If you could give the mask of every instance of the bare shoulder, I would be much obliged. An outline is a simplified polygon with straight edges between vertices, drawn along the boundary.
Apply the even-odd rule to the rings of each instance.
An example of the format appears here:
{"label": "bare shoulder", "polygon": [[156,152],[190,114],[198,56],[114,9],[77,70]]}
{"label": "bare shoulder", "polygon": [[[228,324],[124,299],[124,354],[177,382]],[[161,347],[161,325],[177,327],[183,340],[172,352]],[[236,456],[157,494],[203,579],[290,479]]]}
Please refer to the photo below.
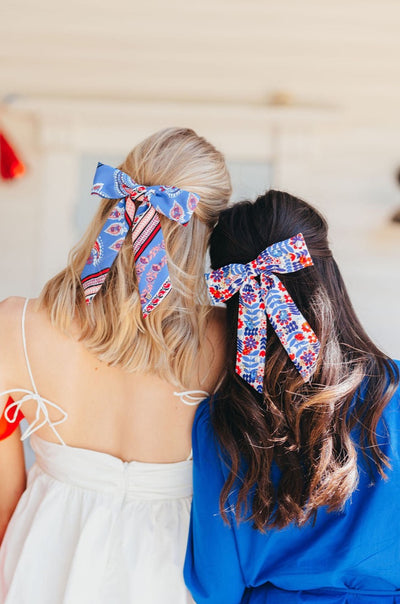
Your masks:
{"label": "bare shoulder", "polygon": [[[26,299],[21,297],[10,297],[0,301],[0,372],[5,368],[8,374],[16,374],[20,370],[23,359],[22,328],[22,323],[23,311]],[[27,308],[26,323],[29,327],[29,331],[34,333],[39,330],[43,330],[45,324],[50,325],[50,321],[46,312],[37,309],[37,299],[29,299]]]}
{"label": "bare shoulder", "polygon": [[21,320],[25,299],[21,297],[10,297],[0,301],[0,354],[5,345],[10,346],[14,340],[19,330],[18,329],[21,324]]}
{"label": "bare shoulder", "polygon": [[[22,344],[21,341],[21,320],[25,299],[18,297],[10,297],[0,301],[0,392],[10,388],[15,379],[19,368]],[[3,396],[0,400],[0,411],[2,411],[6,399]]]}
{"label": "bare shoulder", "polygon": [[[22,328],[23,312],[26,298],[16,297],[10,297],[0,302],[0,393],[15,387],[22,388],[31,388],[31,383],[27,369]],[[46,365],[49,359],[57,357],[58,350],[56,346],[59,339],[56,335],[56,330],[52,325],[48,312],[38,306],[38,299],[28,299],[24,324],[26,341],[30,359],[34,361],[35,369],[40,371],[42,365]],[[1,399],[0,405],[5,402]]]}
{"label": "bare shoulder", "polygon": [[[8,343],[12,342],[16,336],[19,340],[21,337],[21,330],[23,310],[26,298],[18,297],[10,297],[0,301],[0,335],[2,340],[5,336],[9,338]],[[37,299],[28,299],[27,315],[29,315],[29,322],[34,324],[38,322],[43,323],[50,323],[49,317],[47,315],[43,310],[38,310]]]}
{"label": "bare shoulder", "polygon": [[0,301],[0,321],[5,322],[5,323],[17,315],[21,315],[24,303],[25,303],[25,298],[20,297],[16,296],[12,296]]}

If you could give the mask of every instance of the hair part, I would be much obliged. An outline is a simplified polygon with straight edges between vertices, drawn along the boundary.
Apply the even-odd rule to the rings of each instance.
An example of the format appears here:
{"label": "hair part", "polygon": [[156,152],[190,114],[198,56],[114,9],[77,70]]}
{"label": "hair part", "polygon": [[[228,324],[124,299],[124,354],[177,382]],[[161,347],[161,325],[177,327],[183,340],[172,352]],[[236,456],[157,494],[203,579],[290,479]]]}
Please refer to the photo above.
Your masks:
{"label": "hair part", "polygon": [[188,224],[183,226],[161,215],[159,217],[166,246],[167,259],[172,288],[166,299],[143,319],[135,269],[131,238],[129,233],[110,270],[105,283],[90,305],[85,304],[80,275],[90,254],[93,245],[116,201],[108,199],[101,200],[99,207],[81,240],[71,252],[66,268],[48,282],[41,293],[39,303],[48,311],[53,324],[70,334],[73,322],[77,322],[81,343],[98,358],[111,366],[118,366],[130,371],[151,371],[175,385],[185,387],[188,383],[196,361],[210,308],[203,276],[205,256],[210,234],[219,214],[227,205],[231,192],[230,178],[223,155],[207,141],[192,130],[184,128],[167,128],[150,136],[133,148],[119,168],[140,184],[149,186],[154,185],[176,186],[197,194],[200,200]]}
{"label": "hair part", "polygon": [[[227,374],[212,409],[212,422],[229,474],[221,493],[220,506],[222,516],[227,522],[226,503],[234,486],[238,490],[235,511],[237,521],[246,515],[260,531],[272,527],[282,528],[293,522],[299,526],[314,518],[320,506],[327,506],[330,511],[341,509],[356,487],[358,482],[357,445],[361,448],[373,479],[378,475],[384,476],[390,461],[378,445],[376,429],[384,408],[393,394],[399,379],[397,368],[390,359],[375,346],[363,329],[352,306],[339,270],[328,245],[326,221],[311,205],[286,193],[270,190],[253,203],[243,202],[223,211],[211,238],[211,261],[213,269],[232,263],[248,263],[267,247],[302,232],[315,265],[294,273],[278,275],[320,341],[321,347],[315,372],[309,382],[304,382],[269,323],[267,330],[266,364],[263,395],[258,393],[235,373],[235,363],[237,339],[238,293],[227,302],[228,346]],[[356,425],[359,429],[359,443],[354,443],[351,432]],[[275,466],[280,476],[277,485],[270,476]]]}

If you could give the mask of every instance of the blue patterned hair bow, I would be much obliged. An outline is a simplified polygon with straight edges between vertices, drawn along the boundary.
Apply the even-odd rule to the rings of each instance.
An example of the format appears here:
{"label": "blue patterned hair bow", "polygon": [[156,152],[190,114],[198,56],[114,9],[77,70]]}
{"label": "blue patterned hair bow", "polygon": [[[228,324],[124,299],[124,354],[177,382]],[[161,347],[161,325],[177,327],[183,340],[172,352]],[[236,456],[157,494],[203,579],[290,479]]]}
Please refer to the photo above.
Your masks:
{"label": "blue patterned hair bow", "polygon": [[[256,390],[262,394],[264,377],[267,333],[267,317],[290,358],[304,379],[309,380],[315,368],[320,348],[320,344],[315,334],[295,304],[284,285],[274,273],[290,273],[314,265],[302,234],[293,237],[270,246],[249,264],[231,264],[215,270],[206,275],[211,300],[214,304],[226,301],[239,291],[239,297],[236,372]],[[260,283],[255,279],[260,276]]]}
{"label": "blue patterned hair bow", "polygon": [[[165,244],[161,229],[158,213],[183,225],[188,223],[199,201],[199,196],[175,187],[139,185],[127,174],[110,166],[98,163],[91,192],[105,198],[120,200],[112,210],[95,242],[81,275],[81,280],[85,293],[86,300],[89,304],[102,286],[124,242],[130,227],[132,227],[132,239],[136,272],[137,276],[143,316],[145,317],[161,302],[171,289],[165,249]],[[141,205],[136,209],[134,201],[141,197]]]}

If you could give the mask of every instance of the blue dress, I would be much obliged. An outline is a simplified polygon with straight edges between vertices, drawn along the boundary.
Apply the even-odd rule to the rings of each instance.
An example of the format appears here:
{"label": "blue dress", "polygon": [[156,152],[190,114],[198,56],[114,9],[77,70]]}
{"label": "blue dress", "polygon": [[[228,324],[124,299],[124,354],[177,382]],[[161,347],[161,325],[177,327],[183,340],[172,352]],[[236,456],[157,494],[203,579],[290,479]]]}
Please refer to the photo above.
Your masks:
{"label": "blue dress", "polygon": [[272,529],[263,534],[253,528],[251,522],[233,523],[232,528],[223,523],[219,510],[219,495],[228,473],[227,469],[220,459],[210,420],[209,401],[204,401],[198,409],[193,427],[194,489],[189,537],[185,566],[185,580],[197,604],[400,604],[400,387],[385,409],[378,427],[378,441],[382,449],[390,458],[392,468],[387,470],[388,480],[378,479],[373,487],[361,455],[359,455],[359,486],[341,512],[328,513],[324,507],[319,510],[315,524],[299,528],[291,524],[283,530]]}

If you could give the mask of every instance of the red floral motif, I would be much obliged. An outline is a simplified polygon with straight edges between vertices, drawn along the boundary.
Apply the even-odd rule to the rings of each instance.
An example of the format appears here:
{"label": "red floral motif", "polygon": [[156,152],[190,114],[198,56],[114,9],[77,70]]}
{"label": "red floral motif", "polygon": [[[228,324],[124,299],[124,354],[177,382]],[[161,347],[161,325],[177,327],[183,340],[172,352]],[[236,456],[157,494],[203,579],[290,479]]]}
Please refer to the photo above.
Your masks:
{"label": "red floral motif", "polygon": [[174,220],[179,222],[184,216],[184,211],[181,205],[174,201],[174,203],[169,213],[169,216]]}
{"label": "red floral motif", "polygon": [[117,220],[122,216],[122,212],[117,208],[114,208],[111,212],[108,219]]}
{"label": "red floral motif", "polygon": [[257,342],[254,336],[246,336],[243,341],[243,354],[247,354],[251,352],[257,348]]}
{"label": "red floral motif", "polygon": [[191,193],[189,193],[189,196],[187,202],[188,209],[192,212],[194,212],[196,208],[199,201],[199,199],[195,194]]}
{"label": "red floral motif", "polygon": [[313,264],[311,258],[304,254],[303,254],[298,258],[299,262],[304,266],[302,267],[310,266]]}
{"label": "red floral motif", "polygon": [[216,270],[212,272],[212,278],[213,282],[217,283],[221,282],[224,278],[224,271],[220,268],[221,269],[216,269]]}
{"label": "red floral motif", "polygon": [[303,238],[297,235],[297,236],[292,237],[290,240],[291,245],[296,249],[301,250],[304,246],[304,242]]}
{"label": "red floral motif", "polygon": [[125,240],[125,238],[120,238],[111,245],[110,244],[109,248],[115,250],[113,251],[119,252]]}
{"label": "red floral motif", "polygon": [[241,291],[241,297],[245,303],[249,304],[253,304],[256,300],[257,298],[257,294],[252,290],[248,289],[244,291]]}
{"label": "red floral motif", "polygon": [[101,245],[98,239],[97,239],[94,244],[89,257],[87,261],[87,264],[92,264],[95,266],[97,265],[101,257]]}
{"label": "red floral motif", "polygon": [[[220,291],[216,291],[215,282],[209,289],[216,302],[219,294],[227,299],[240,289],[243,305],[239,305],[238,320],[238,342],[243,354],[237,352],[236,371],[240,375],[259,392],[262,392],[262,379],[266,354],[265,343],[267,332],[267,315],[288,355],[304,379],[308,379],[312,373],[319,350],[318,339],[307,322],[296,307],[295,303],[283,284],[273,276],[274,271],[293,272],[313,264],[303,238],[301,234],[292,238],[275,244],[261,253],[257,259],[250,262],[247,267],[257,274],[261,275],[264,293],[267,297],[272,291],[266,314],[266,305],[264,301],[256,303],[257,297],[250,306],[255,290],[248,287],[248,281],[245,276],[248,272],[232,275],[232,286],[227,283],[227,274],[236,273],[232,264],[222,268],[225,277],[221,280]],[[246,331],[243,326],[253,324],[251,332]],[[247,297],[250,302],[244,303]]]}
{"label": "red floral motif", "polygon": [[211,296],[216,299],[220,299],[222,296],[222,295],[219,290],[213,287],[210,287],[209,290]]}
{"label": "red floral motif", "polygon": [[284,308],[279,310],[278,314],[276,316],[276,321],[281,325],[288,325],[292,320],[292,315],[289,311]]}
{"label": "red floral motif", "polygon": [[301,361],[303,361],[305,365],[305,366],[309,366],[313,365],[316,359],[316,357],[315,353],[310,350],[309,350],[305,352],[300,356]]}

